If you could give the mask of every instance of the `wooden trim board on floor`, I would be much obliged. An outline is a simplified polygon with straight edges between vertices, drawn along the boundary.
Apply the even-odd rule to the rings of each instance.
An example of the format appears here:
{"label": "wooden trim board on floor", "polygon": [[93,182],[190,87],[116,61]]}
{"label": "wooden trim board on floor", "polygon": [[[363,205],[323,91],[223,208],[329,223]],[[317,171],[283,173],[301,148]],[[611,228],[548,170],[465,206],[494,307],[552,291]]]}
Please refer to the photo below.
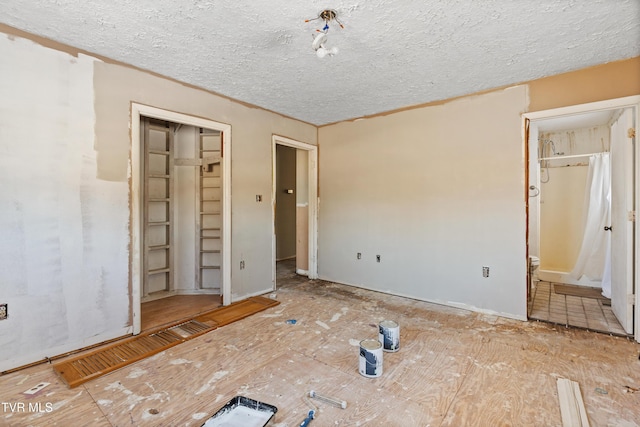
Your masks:
{"label": "wooden trim board on floor", "polygon": [[81,384],[158,353],[181,343],[190,340],[220,327],[242,319],[271,307],[278,305],[280,301],[258,296],[246,299],[196,316],[192,319],[178,322],[140,334],[94,350],[88,353],[65,360],[53,365],[54,370],[71,389]]}
{"label": "wooden trim board on floor", "polygon": [[557,382],[558,394],[560,405],[563,427],[589,427],[589,422],[578,382],[558,377]]}

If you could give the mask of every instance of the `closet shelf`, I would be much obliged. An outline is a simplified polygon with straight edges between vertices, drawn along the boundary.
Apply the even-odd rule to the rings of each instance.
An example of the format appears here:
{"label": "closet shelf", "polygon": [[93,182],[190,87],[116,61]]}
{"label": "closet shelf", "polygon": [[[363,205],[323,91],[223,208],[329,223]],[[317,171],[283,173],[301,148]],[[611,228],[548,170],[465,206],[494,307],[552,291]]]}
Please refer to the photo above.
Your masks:
{"label": "closet shelf", "polygon": [[170,247],[170,245],[155,245],[153,246],[149,246],[148,250],[160,250],[169,249]]}

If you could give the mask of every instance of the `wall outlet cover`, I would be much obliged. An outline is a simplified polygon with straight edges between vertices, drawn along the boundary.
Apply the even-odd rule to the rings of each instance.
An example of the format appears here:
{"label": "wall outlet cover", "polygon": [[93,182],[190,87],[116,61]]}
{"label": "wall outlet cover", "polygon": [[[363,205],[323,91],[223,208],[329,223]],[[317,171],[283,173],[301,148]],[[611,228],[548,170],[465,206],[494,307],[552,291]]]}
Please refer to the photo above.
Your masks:
{"label": "wall outlet cover", "polygon": [[490,270],[488,266],[483,266],[482,269],[483,273],[483,277],[487,278],[489,275]]}
{"label": "wall outlet cover", "polygon": [[28,395],[33,395],[37,393],[49,385],[51,384],[47,382],[42,382],[24,392],[23,393],[23,394]]}
{"label": "wall outlet cover", "polygon": [[0,320],[4,320],[7,319],[8,315],[8,304],[0,304]]}

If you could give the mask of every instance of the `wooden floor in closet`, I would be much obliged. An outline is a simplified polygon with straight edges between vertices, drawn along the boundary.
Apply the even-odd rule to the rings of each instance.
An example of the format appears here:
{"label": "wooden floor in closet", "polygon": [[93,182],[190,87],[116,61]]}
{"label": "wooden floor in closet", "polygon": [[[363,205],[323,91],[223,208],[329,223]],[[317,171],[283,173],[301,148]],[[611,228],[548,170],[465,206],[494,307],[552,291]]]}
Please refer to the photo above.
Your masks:
{"label": "wooden floor in closet", "polygon": [[188,318],[194,317],[198,314],[214,309],[221,306],[221,295],[175,295],[169,297],[158,299],[141,304],[141,330],[143,331],[161,326],[165,324]]}
{"label": "wooden floor in closet", "polygon": [[[183,426],[198,426],[236,395],[243,395],[278,407],[272,426],[298,426],[311,408],[303,397],[311,390],[347,401],[346,410],[318,402],[319,411],[311,426],[562,426],[556,381],[563,377],[579,383],[591,425],[637,426],[640,419],[640,346],[629,339],[538,322],[525,322],[465,311],[323,281],[311,281],[296,275],[278,280],[278,289],[273,295],[282,304],[206,334],[73,389],[68,389],[48,365],[36,366],[0,377],[0,402],[39,405],[43,412],[0,410],[0,425]],[[400,351],[384,354],[383,373],[379,378],[366,378],[358,373],[359,340],[378,337],[377,323],[384,319],[396,320],[401,326]],[[21,393],[43,381],[51,384],[30,398]]]}

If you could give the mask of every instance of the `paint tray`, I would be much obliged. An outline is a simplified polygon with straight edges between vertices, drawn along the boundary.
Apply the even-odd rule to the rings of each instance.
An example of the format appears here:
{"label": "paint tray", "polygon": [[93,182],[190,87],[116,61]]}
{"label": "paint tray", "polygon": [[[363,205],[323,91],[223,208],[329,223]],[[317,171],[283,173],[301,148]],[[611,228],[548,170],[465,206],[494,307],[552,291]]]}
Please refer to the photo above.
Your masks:
{"label": "paint tray", "polygon": [[202,427],[264,427],[272,420],[277,411],[277,407],[242,396],[235,396],[202,425]]}

